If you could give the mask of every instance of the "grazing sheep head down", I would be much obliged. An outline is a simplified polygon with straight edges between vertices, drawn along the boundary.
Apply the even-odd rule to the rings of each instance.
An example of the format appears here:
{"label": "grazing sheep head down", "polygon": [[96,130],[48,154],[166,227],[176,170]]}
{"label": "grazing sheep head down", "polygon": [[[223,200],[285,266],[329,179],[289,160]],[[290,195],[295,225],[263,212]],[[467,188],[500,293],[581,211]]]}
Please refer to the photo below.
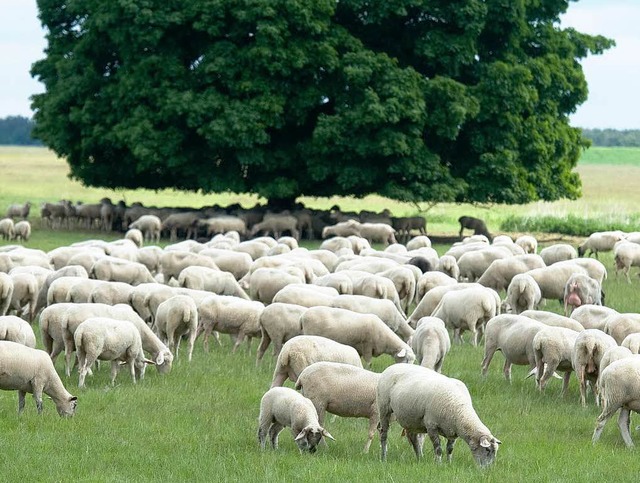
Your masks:
{"label": "grazing sheep head down", "polygon": [[311,453],[315,453],[317,449],[317,445],[319,444],[323,437],[325,437],[335,441],[331,434],[323,428],[319,426],[307,426],[295,437],[295,441],[299,448],[300,452],[307,451]]}
{"label": "grazing sheep head down", "polygon": [[402,348],[394,357],[396,363],[403,363],[414,364],[416,357],[412,349]]}
{"label": "grazing sheep head down", "polygon": [[72,396],[66,401],[61,404],[57,405],[57,411],[61,417],[71,417],[75,414],[77,406],[77,396]]}
{"label": "grazing sheep head down", "polygon": [[173,358],[173,354],[168,350],[162,351],[156,356],[155,364],[157,369],[160,374],[168,374],[172,367]]}
{"label": "grazing sheep head down", "polygon": [[485,467],[491,465],[494,461],[501,441],[490,435],[482,435],[478,441],[472,440],[468,442],[474,459],[480,467]]}

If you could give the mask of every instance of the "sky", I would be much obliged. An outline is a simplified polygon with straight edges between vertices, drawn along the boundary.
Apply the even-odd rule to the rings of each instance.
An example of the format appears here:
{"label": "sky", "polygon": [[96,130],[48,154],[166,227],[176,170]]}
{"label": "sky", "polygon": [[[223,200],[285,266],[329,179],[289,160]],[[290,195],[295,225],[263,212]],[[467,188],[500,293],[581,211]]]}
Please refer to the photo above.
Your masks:
{"label": "sky", "polygon": [[[600,56],[591,56],[583,60],[582,64],[589,87],[589,99],[581,105],[571,119],[571,125],[587,128],[640,129],[640,95],[638,87],[640,76],[640,31],[637,27],[640,16],[640,0],[581,0],[570,4],[568,12],[561,20],[562,27],[572,27],[581,32],[591,34],[600,34],[615,40],[617,45]],[[32,63],[44,57],[43,50],[46,44],[43,30],[37,15],[36,0],[0,0],[0,119],[10,115],[32,116],[29,97],[44,90],[44,86],[31,77],[29,72]]]}

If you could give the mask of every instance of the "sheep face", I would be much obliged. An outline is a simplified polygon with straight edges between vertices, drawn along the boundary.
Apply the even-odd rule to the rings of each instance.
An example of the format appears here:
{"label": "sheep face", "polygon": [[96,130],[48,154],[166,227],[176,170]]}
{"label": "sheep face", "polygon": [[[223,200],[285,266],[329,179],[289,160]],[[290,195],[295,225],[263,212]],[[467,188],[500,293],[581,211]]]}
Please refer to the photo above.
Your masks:
{"label": "sheep face", "polygon": [[300,452],[308,451],[311,453],[315,453],[318,445],[324,436],[333,440],[335,439],[323,428],[319,426],[310,426],[312,425],[306,427],[296,436],[295,441],[299,448]]}
{"label": "sheep face", "polygon": [[412,364],[415,362],[416,358],[415,354],[411,348],[404,348],[394,355],[395,363],[405,363]]}
{"label": "sheep face", "polygon": [[490,435],[482,435],[478,441],[471,441],[469,445],[474,459],[480,467],[485,467],[491,465],[494,461],[501,441]]}
{"label": "sheep face", "polygon": [[160,374],[168,374],[172,368],[173,354],[168,350],[164,351],[161,351],[156,358],[155,363],[157,369]]}
{"label": "sheep face", "polygon": [[57,411],[61,417],[70,417],[74,415],[76,410],[77,404],[77,397],[72,396],[57,405]]}

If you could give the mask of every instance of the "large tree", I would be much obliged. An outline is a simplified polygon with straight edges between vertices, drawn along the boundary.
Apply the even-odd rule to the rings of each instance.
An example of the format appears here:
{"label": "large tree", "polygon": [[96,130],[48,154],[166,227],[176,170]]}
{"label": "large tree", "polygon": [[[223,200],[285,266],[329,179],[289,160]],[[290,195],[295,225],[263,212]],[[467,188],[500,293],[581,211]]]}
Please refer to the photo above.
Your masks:
{"label": "large tree", "polygon": [[46,91],[33,97],[37,136],[69,162],[72,176],[91,186],[163,188],[168,187],[206,192],[253,192],[272,200],[292,200],[301,195],[318,196],[379,194],[403,201],[459,201],[520,203],[540,199],[576,198],[580,193],[580,179],[572,171],[586,142],[579,129],[569,126],[569,116],[587,97],[587,87],[579,60],[590,54],[598,54],[613,45],[612,40],[560,28],[559,17],[569,5],[563,0],[38,0],[41,21],[48,31],[46,57],[33,65],[32,74],[44,83]]}

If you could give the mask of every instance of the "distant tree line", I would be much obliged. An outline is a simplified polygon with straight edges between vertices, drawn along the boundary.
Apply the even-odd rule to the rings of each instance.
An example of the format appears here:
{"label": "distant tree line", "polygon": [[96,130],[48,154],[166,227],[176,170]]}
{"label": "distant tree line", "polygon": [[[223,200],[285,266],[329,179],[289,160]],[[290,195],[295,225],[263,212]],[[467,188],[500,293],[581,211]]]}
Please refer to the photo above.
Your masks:
{"label": "distant tree line", "polygon": [[583,129],[583,136],[591,140],[594,146],[613,147],[640,147],[640,129],[632,130],[600,129]]}
{"label": "distant tree line", "polygon": [[42,145],[42,142],[32,137],[32,130],[34,126],[33,120],[22,116],[9,116],[5,118],[0,118],[0,145]]}

